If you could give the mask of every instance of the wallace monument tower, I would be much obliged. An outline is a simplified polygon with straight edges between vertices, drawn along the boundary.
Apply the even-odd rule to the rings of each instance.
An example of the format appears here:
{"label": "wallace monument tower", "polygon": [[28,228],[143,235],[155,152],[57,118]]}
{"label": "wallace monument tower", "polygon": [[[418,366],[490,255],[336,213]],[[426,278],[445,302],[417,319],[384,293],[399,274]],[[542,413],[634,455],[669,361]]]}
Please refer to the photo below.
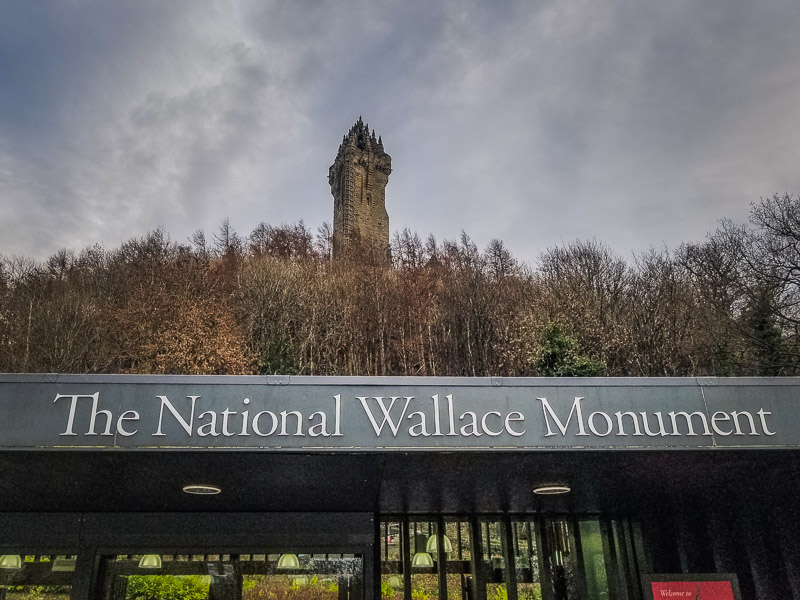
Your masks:
{"label": "wallace monument tower", "polygon": [[334,199],[333,256],[340,256],[355,244],[389,251],[389,220],[385,205],[385,190],[391,170],[391,158],[384,150],[382,141],[360,118],[343,139],[334,162],[329,171],[329,181]]}

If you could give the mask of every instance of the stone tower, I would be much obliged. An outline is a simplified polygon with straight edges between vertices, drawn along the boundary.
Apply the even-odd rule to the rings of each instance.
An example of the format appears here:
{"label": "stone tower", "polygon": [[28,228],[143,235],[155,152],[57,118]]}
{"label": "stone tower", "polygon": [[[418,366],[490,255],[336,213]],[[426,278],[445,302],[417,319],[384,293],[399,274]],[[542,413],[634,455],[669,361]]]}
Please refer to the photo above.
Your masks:
{"label": "stone tower", "polygon": [[389,220],[385,205],[385,190],[391,170],[391,157],[385,152],[381,138],[376,138],[374,130],[370,133],[369,128],[360,118],[343,138],[333,165],[329,168],[329,181],[334,201],[333,256],[341,256],[357,239],[363,244],[389,251]]}

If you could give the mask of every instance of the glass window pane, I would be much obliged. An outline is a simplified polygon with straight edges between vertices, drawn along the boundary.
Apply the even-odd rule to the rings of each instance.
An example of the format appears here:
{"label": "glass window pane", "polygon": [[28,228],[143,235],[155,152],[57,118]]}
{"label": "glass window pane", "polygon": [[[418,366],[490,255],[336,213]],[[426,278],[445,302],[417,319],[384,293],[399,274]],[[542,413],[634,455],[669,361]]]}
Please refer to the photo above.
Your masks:
{"label": "glass window pane", "polygon": [[445,520],[445,536],[444,543],[447,560],[446,568],[447,572],[447,592],[448,600],[465,600],[470,597],[470,593],[472,582],[470,558],[471,554],[471,539],[469,522],[456,520]]}
{"label": "glass window pane", "polygon": [[499,521],[481,521],[481,527],[484,557],[484,560],[490,563],[492,569],[503,569],[505,564],[504,557],[502,550],[502,523]]}
{"label": "glass window pane", "polygon": [[0,590],[0,595],[5,596],[5,600],[69,600],[72,586],[76,560],[76,555],[0,555]]}
{"label": "glass window pane", "polygon": [[580,520],[579,528],[588,598],[600,600],[608,600],[609,595],[607,575],[602,536],[599,520],[593,519],[591,520]]}
{"label": "glass window pane", "polygon": [[576,547],[572,525],[567,519],[549,519],[544,521],[544,532],[548,554],[546,562],[547,573],[555,600],[573,600],[579,598],[580,584],[578,578]]}
{"label": "glass window pane", "polygon": [[446,533],[452,549],[448,554],[448,560],[457,561],[469,561],[471,557],[471,544],[469,523],[466,521],[446,521],[445,525]]}
{"label": "glass window pane", "polygon": [[530,521],[519,521],[513,523],[512,529],[514,536],[514,548],[516,559],[516,569],[518,594],[519,600],[541,600],[541,586],[539,568],[539,559],[535,536],[535,524]]}
{"label": "glass window pane", "polygon": [[103,560],[104,573],[102,595],[105,600],[360,600],[363,596],[363,558],[355,555],[333,559],[325,555],[284,553],[272,555],[259,554],[235,555],[185,555],[189,560],[176,560],[171,555],[130,555],[122,557],[108,557]]}
{"label": "glass window pane", "polygon": [[410,530],[412,562],[411,567],[411,579],[412,587],[411,592],[412,600],[429,600],[438,599],[439,595],[436,562],[438,555],[432,548],[428,552],[428,543],[435,534],[435,524],[430,521],[413,521],[409,523]]}
{"label": "glass window pane", "polygon": [[506,567],[507,563],[503,551],[503,525],[501,521],[491,520],[481,520],[480,525],[484,572],[486,573],[486,600],[507,600],[507,580]]}
{"label": "glass window pane", "polygon": [[381,600],[400,600],[404,598],[403,554],[402,531],[402,523],[398,521],[383,521],[381,525]]}

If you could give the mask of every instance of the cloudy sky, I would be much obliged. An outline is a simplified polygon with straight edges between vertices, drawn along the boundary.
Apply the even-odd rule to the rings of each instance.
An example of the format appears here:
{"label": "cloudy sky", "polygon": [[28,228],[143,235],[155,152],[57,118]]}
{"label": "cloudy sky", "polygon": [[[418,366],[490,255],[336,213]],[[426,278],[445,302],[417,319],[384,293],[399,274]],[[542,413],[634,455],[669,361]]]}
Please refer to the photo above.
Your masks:
{"label": "cloudy sky", "polygon": [[578,238],[598,238],[623,254],[700,239],[723,217],[745,220],[750,202],[774,193],[800,193],[800,4],[795,0],[529,0],[507,1],[432,0],[240,1],[236,2],[4,0],[0,20],[0,254],[43,258],[61,247],[79,249],[98,241],[109,247],[160,226],[180,242],[200,228],[212,233],[226,216],[242,235],[259,223],[292,223],[302,219],[313,228],[333,217],[327,174],[342,136],[360,115],[382,136],[395,168],[386,191],[391,226],[453,239],[463,228],[482,247],[500,237],[517,257],[532,261],[543,248]]}

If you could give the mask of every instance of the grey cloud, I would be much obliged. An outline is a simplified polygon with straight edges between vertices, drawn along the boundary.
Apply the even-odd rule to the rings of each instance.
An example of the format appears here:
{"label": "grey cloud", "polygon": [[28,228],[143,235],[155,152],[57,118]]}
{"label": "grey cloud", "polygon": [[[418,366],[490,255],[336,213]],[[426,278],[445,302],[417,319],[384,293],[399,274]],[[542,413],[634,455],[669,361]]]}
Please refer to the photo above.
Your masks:
{"label": "grey cloud", "polygon": [[776,191],[800,192],[798,117],[800,39],[792,26],[800,8],[781,0],[644,3],[622,0],[383,2],[348,0],[341,2],[232,2],[215,4],[130,2],[31,7],[27,2],[13,5],[13,31],[0,25],[0,55],[25,56],[25,69],[0,57],[0,76],[13,84],[0,92],[0,193],[7,208],[0,216],[0,252],[44,255],[61,245],[80,246],[99,240],[112,244],[161,224],[179,240],[200,227],[212,228],[226,216],[244,233],[259,221],[330,220],[331,207],[326,175],[341,136],[360,114],[381,133],[395,162],[386,197],[393,225],[453,238],[464,227],[480,245],[501,237],[514,252],[532,260],[540,249],[576,236],[601,238],[622,253],[700,238],[722,217],[745,218],[748,202]]}

